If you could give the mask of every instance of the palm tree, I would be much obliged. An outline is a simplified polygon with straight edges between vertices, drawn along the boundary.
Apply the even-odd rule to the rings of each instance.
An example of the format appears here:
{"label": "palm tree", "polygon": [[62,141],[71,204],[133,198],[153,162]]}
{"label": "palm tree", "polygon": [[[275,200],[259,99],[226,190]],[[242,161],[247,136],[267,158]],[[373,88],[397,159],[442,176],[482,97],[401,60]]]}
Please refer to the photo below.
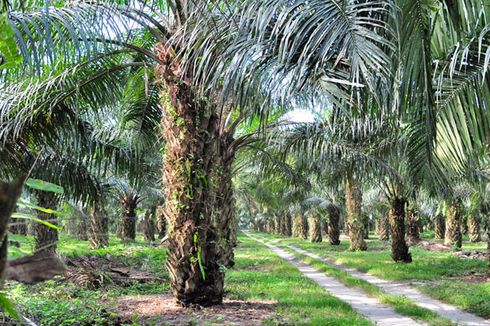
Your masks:
{"label": "palm tree", "polygon": [[[228,129],[243,118],[264,91],[266,99],[270,101],[308,90],[308,94],[326,93],[332,100],[350,111],[353,107],[367,111],[361,86],[369,90],[382,111],[401,113],[410,123],[409,170],[414,180],[421,180],[425,174],[441,179],[442,163],[434,154],[433,140],[447,131],[452,114],[468,102],[478,109],[488,97],[488,83],[479,83],[489,77],[485,73],[485,57],[475,38],[455,51],[453,46],[462,39],[461,35],[485,31],[488,10],[481,1],[382,1],[332,1],[279,1],[239,2],[236,8],[209,11],[199,7],[204,3],[170,2],[168,6],[159,2],[143,2],[142,6],[113,6],[110,1],[76,4],[66,3],[72,11],[52,8],[30,16],[29,8],[22,14],[16,11],[17,1],[9,11],[9,20],[13,29],[22,21],[31,31],[29,41],[18,41],[23,57],[30,58],[39,71],[57,58],[70,54],[65,63],[72,64],[82,58],[97,64],[108,59],[120,58],[95,75],[108,77],[127,67],[157,63],[157,78],[160,82],[162,96],[164,136],[168,142],[164,169],[165,181],[166,213],[170,223],[169,244],[170,248],[169,265],[174,293],[182,303],[212,304],[220,302],[223,294],[223,274],[219,268],[221,256],[215,246],[222,237],[226,237],[230,218],[218,218],[211,213],[213,205],[219,205],[217,212],[232,212],[221,207],[233,203],[217,200],[214,194],[220,191],[211,188],[214,177],[226,184],[230,174],[226,172],[234,153],[234,146],[229,147]],[[136,61],[122,60],[122,51],[136,52],[142,56]],[[476,89],[487,95],[464,98],[463,91]],[[442,96],[437,98],[432,76],[442,76],[439,86]],[[459,67],[453,64],[462,53],[471,53]],[[471,130],[475,132],[483,119],[471,118]],[[223,97],[233,104],[223,106],[211,99]],[[483,139],[484,133],[477,138],[465,136],[463,142],[473,145],[473,139]],[[238,110],[243,111],[236,120],[226,118]],[[457,123],[462,127],[468,120],[459,117]],[[460,12],[465,12],[466,24],[461,23]],[[434,113],[436,107],[447,108],[438,115]],[[222,167],[225,173],[218,173],[214,167]],[[136,32],[134,26],[146,26]],[[348,179],[348,189],[355,185]],[[454,141],[445,147],[454,148]],[[55,21],[57,28],[50,28]]]}

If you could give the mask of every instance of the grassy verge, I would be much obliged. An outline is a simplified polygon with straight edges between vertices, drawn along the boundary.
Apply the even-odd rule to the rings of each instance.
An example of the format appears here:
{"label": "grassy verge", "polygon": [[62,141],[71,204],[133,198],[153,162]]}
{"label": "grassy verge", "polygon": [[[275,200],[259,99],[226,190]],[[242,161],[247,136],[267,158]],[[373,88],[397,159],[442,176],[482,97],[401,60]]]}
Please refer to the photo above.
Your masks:
{"label": "grassy verge", "polygon": [[[475,283],[443,279],[450,277],[460,277],[475,274],[486,273],[488,269],[486,260],[464,259],[456,257],[450,252],[438,252],[428,251],[419,247],[410,247],[413,259],[412,264],[397,263],[393,262],[390,256],[390,243],[376,240],[372,237],[368,242],[369,251],[361,252],[348,252],[348,242],[344,240],[340,246],[331,246],[327,242],[317,243],[311,243],[306,240],[294,238],[286,238],[275,235],[255,233],[268,239],[280,239],[282,243],[296,246],[334,261],[388,280],[411,281],[433,281],[437,283],[417,286],[420,290],[435,298],[454,305],[485,318],[490,318],[490,286],[487,282]],[[469,243],[463,243],[463,250],[475,250],[486,251],[484,242],[475,244]]]}
{"label": "grassy verge", "polygon": [[[236,258],[237,266],[228,273],[226,281],[227,294],[229,298],[272,300],[277,301],[278,305],[277,315],[286,318],[283,324],[290,325],[373,325],[357,313],[346,303],[330,295],[317,284],[303,276],[297,269],[274,254],[265,246],[247,237],[240,237],[240,244],[236,252]],[[276,320],[269,323],[282,325],[280,321]]]}
{"label": "grassy verge", "polygon": [[[6,286],[9,297],[17,304],[19,312],[42,325],[64,326],[73,325],[111,325],[117,323],[117,315],[115,309],[115,299],[122,295],[158,294],[169,290],[168,282],[160,283],[153,282],[147,283],[138,283],[123,287],[114,285],[95,290],[89,290],[58,278],[50,281],[30,286],[20,284],[16,282],[8,282]],[[73,237],[61,234],[58,246],[58,254],[70,257],[75,257],[85,255],[108,256],[114,256],[131,266],[137,266],[142,269],[150,269],[156,275],[166,280],[168,276],[164,266],[164,262],[167,250],[150,246],[139,238],[134,243],[123,243],[116,237],[110,237],[110,245],[106,248],[94,250],[90,249],[87,241],[80,241]],[[10,246],[9,251],[9,259],[33,253],[34,241],[33,237],[11,236],[8,239],[20,242],[20,247]]]}
{"label": "grassy verge", "polygon": [[[275,255],[264,246],[245,237],[240,237],[240,245],[236,251],[236,266],[228,271],[225,284],[227,297],[238,299],[252,299],[271,300],[277,303],[277,312],[275,318],[265,321],[270,325],[372,325],[355,311],[350,306],[327,293],[315,283],[302,276],[298,270]],[[170,290],[167,280],[162,284],[156,283],[136,284],[125,287],[112,287],[96,290],[89,290],[61,280],[54,280],[32,286],[22,285],[12,281],[7,284],[9,296],[16,302],[21,312],[41,325],[108,325],[115,324],[117,320],[115,304],[118,297],[124,295],[158,294]],[[151,267],[154,273],[166,280],[168,276],[164,266],[166,254],[165,249],[149,246],[140,239],[133,243],[122,243],[115,237],[110,237],[110,247],[98,250],[89,250],[87,241],[81,241],[62,234],[59,244],[59,253],[71,257],[89,254],[102,256],[109,255],[116,256],[132,265]],[[32,253],[33,241],[31,237],[16,238],[22,245],[18,248],[13,248],[9,253],[10,258]]]}
{"label": "grassy verge", "polygon": [[391,295],[386,293],[378,287],[368,282],[353,276],[343,271],[333,267],[321,261],[293,251],[278,244],[281,247],[285,250],[293,253],[295,257],[307,263],[315,269],[332,277],[336,278],[349,287],[353,287],[361,289],[369,296],[377,298],[380,302],[393,307],[396,312],[407,317],[425,322],[429,325],[434,326],[445,326],[454,325],[450,320],[446,319],[427,309],[418,306],[411,300],[401,296]]}
{"label": "grassy verge", "polygon": [[490,282],[475,283],[450,280],[443,280],[440,284],[434,285],[425,285],[419,287],[422,291],[442,301],[458,306],[463,309],[485,318],[490,319]]}

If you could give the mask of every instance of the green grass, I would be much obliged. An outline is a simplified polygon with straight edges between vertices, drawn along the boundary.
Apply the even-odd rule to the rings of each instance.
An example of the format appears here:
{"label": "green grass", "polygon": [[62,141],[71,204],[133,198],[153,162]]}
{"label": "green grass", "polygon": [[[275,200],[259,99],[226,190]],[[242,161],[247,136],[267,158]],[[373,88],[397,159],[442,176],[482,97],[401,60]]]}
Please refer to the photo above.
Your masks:
{"label": "green grass", "polygon": [[287,317],[286,325],[372,325],[358,314],[346,303],[330,295],[318,285],[305,277],[293,266],[280,258],[263,245],[247,237],[240,237],[240,244],[236,252],[236,258],[237,266],[227,274],[226,282],[227,296],[231,298],[271,300],[277,301],[279,306],[278,315]]}
{"label": "green grass", "polygon": [[[124,287],[112,285],[99,290],[90,290],[82,288],[71,283],[56,279],[50,281],[30,286],[12,282],[7,283],[7,291],[9,296],[17,305],[21,313],[41,324],[49,326],[88,325],[108,325],[115,324],[117,320],[117,315],[115,311],[115,300],[118,296],[127,295],[159,294],[169,290],[169,285],[167,281],[160,283],[153,282],[140,284],[133,284]],[[149,268],[157,276],[167,280],[168,276],[164,263],[166,256],[166,249],[150,246],[140,238],[131,243],[122,243],[118,238],[111,236],[109,246],[105,248],[93,250],[89,248],[88,241],[82,241],[62,233],[58,245],[58,254],[73,257],[84,255],[114,256],[128,264],[145,270]],[[9,246],[9,259],[33,253],[34,241],[33,237],[9,236],[10,240],[18,241],[22,246],[18,247]]]}
{"label": "green grass", "polygon": [[[368,244],[368,251],[362,252],[349,252],[348,247],[348,241],[343,240],[339,246],[330,246],[328,242],[316,243],[310,243],[309,241],[295,238],[288,238],[262,233],[254,234],[270,239],[280,239],[282,243],[295,246],[342,264],[379,277],[383,279],[401,281],[426,281],[437,282],[434,284],[417,286],[420,290],[436,298],[486,318],[490,318],[490,283],[473,283],[451,280],[443,281],[449,277],[454,277],[486,273],[488,269],[487,260],[463,259],[457,257],[451,252],[438,252],[428,251],[419,247],[411,247],[413,262],[409,264],[403,263],[395,263],[390,256],[391,248],[389,242],[378,241],[372,234]],[[486,252],[486,243],[470,243],[464,242],[463,250],[473,251],[475,250]]]}
{"label": "green grass", "polygon": [[450,281],[446,280],[441,282],[441,284],[435,285],[425,285],[419,287],[422,291],[438,299],[458,306],[463,309],[485,318],[490,318],[490,282],[476,283],[472,283],[452,280]]}
{"label": "green grass", "polygon": [[[372,325],[345,303],[330,295],[315,283],[305,277],[293,266],[285,262],[261,244],[241,236],[239,246],[236,251],[236,266],[228,271],[225,284],[226,296],[230,298],[270,300],[276,305],[277,311],[273,319],[266,320],[265,325]],[[55,325],[106,325],[115,324],[117,319],[115,308],[116,298],[122,295],[158,294],[170,289],[167,281],[162,284],[153,283],[135,284],[125,287],[112,286],[102,290],[89,290],[61,280],[54,280],[31,286],[23,285],[10,281],[7,286],[9,297],[15,301],[23,314],[40,324],[48,326]],[[134,243],[123,243],[114,237],[110,237],[110,247],[97,250],[89,250],[87,241],[81,241],[66,235],[61,235],[58,252],[69,257],[90,254],[103,256],[108,255],[116,256],[130,264],[147,265],[159,276],[167,280],[168,276],[164,266],[166,254],[165,249],[149,246],[140,239]],[[21,242],[20,248],[10,248],[9,257],[16,257],[31,253],[34,243],[32,237],[16,237],[12,239]]]}
{"label": "green grass", "polygon": [[401,296],[391,295],[387,294],[379,287],[359,278],[352,276],[346,272],[331,266],[321,261],[293,251],[286,247],[282,247],[285,250],[293,253],[295,257],[307,263],[315,269],[332,277],[336,278],[349,287],[353,287],[361,289],[369,296],[377,298],[380,302],[393,307],[395,311],[402,315],[425,322],[429,325],[434,326],[443,326],[454,325],[450,320],[446,319],[427,309],[419,307],[411,300]]}
{"label": "green grass", "polygon": [[[410,250],[413,258],[413,262],[409,264],[401,263],[395,263],[391,258],[391,246],[389,242],[383,242],[376,240],[372,236],[368,243],[368,250],[361,252],[350,252],[348,241],[342,240],[340,246],[331,246],[327,242],[317,243],[313,243],[297,238],[285,238],[275,235],[271,235],[260,233],[260,235],[270,239],[279,238],[283,243],[293,245],[310,251],[337,262],[388,280],[437,280],[443,277],[459,276],[487,272],[488,268],[486,261],[479,260],[463,259],[456,257],[450,252],[437,252],[429,251],[416,247],[411,247]],[[477,250],[484,251],[486,250],[483,243],[474,244],[464,243],[463,250]]]}

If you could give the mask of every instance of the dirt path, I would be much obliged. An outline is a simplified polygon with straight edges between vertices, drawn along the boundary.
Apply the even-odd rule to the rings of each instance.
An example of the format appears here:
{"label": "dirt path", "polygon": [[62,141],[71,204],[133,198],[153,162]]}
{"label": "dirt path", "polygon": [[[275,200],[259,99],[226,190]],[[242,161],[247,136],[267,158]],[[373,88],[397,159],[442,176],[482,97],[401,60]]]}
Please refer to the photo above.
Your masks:
{"label": "dirt path", "polygon": [[415,288],[403,283],[384,280],[369,274],[361,272],[355,269],[339,264],[315,254],[291,245],[281,244],[284,246],[299,253],[321,261],[333,267],[343,270],[353,276],[364,280],[379,287],[389,294],[406,297],[412,300],[416,305],[430,310],[445,318],[450,320],[459,325],[478,326],[490,326],[490,322],[482,318],[462,310],[453,305],[447,304],[432,298],[420,292]]}
{"label": "dirt path", "polygon": [[334,296],[349,304],[353,309],[357,311],[367,319],[380,326],[417,326],[426,324],[415,321],[410,318],[400,315],[394,311],[394,309],[381,303],[376,299],[368,296],[361,290],[347,287],[336,279],[328,276],[314,269],[304,262],[295,259],[294,255],[278,247],[256,238],[247,233],[246,234],[251,238],[264,244],[279,256],[298,268],[303,275],[314,281]]}

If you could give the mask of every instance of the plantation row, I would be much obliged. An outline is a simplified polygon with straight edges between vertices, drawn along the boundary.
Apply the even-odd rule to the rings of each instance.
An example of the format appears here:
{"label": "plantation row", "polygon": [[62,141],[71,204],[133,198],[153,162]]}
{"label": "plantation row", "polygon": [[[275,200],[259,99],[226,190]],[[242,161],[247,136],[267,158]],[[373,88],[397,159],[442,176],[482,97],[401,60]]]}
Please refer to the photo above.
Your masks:
{"label": "plantation row", "polygon": [[[473,241],[487,228],[490,214],[490,70],[490,8],[485,0],[253,0],[217,2],[177,0],[0,0],[0,227],[0,275],[9,277],[8,268],[39,260],[54,268],[53,272],[15,279],[36,282],[54,277],[61,265],[55,253],[60,225],[69,230],[77,228],[80,238],[88,237],[93,248],[107,247],[110,230],[126,242],[135,240],[137,215],[146,239],[166,238],[168,283],[177,302],[183,306],[211,306],[223,303],[226,271],[233,268],[238,226],[310,237],[319,242],[322,228],[335,246],[340,242],[340,224],[349,239],[350,251],[366,251],[366,236],[376,223],[380,237],[391,238],[391,256],[395,262],[412,262],[409,245],[417,242],[422,229],[434,230],[435,238],[444,235],[446,245],[461,249],[465,225]],[[36,243],[32,255],[8,262],[9,233],[25,234],[24,222],[29,221]],[[13,312],[3,290],[0,299],[3,309]]]}

